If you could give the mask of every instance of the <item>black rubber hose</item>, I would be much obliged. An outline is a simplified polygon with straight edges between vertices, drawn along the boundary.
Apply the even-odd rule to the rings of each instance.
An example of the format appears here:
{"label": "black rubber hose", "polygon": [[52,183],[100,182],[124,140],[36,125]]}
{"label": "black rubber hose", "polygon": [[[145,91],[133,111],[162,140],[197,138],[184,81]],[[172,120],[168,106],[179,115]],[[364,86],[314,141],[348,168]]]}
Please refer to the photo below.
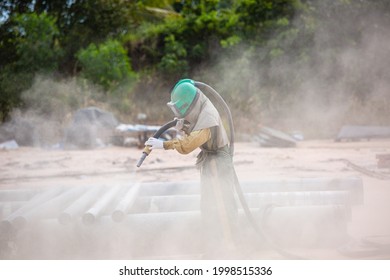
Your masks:
{"label": "black rubber hose", "polygon": [[237,194],[240,202],[242,206],[246,217],[254,230],[258,235],[258,236],[266,242],[271,248],[282,256],[286,257],[290,259],[295,259],[304,260],[305,258],[301,256],[288,252],[284,250],[274,243],[271,238],[270,239],[264,230],[265,229],[259,228],[258,224],[254,218],[245,198],[240,184],[238,180],[238,178],[235,172],[234,171],[235,189]]}
{"label": "black rubber hose", "polygon": [[152,137],[154,138],[158,138],[167,130],[175,126],[176,126],[178,120],[176,119],[173,120],[165,124],[161,127],[154,133]]}
{"label": "black rubber hose", "polygon": [[[246,216],[249,222],[257,234],[264,240],[277,252],[281,255],[288,258],[299,259],[304,259],[303,257],[287,252],[275,244],[267,235],[264,230],[259,227],[250,210],[244,195],[236,173],[234,171],[234,181],[235,190],[237,194]],[[219,104],[223,109],[229,123],[230,135],[229,144],[231,156],[233,157],[234,151],[234,143],[235,139],[234,134],[234,129],[232,115],[229,107],[223,98],[210,86],[202,82],[194,81],[195,86],[205,88]]]}
{"label": "black rubber hose", "polygon": [[[250,223],[258,235],[264,240],[276,251],[280,254],[286,257],[290,258],[299,259],[303,259],[303,258],[294,254],[289,253],[281,249],[268,238],[264,231],[259,227],[254,218],[249,208],[245,198],[240,184],[237,176],[234,171],[235,189],[245,213]],[[228,118],[230,133],[229,146],[231,155],[233,158],[234,150],[234,129],[232,115],[229,108],[227,104],[221,96],[210,86],[204,83],[200,82],[194,81],[195,86],[200,87],[206,88],[208,92],[212,94],[213,98],[222,106],[227,118]],[[174,119],[161,127],[153,136],[155,138],[159,138],[163,132],[176,125],[178,119]],[[144,160],[149,154],[151,150],[146,146],[140,159],[137,164],[137,168],[141,166]]]}
{"label": "black rubber hose", "polygon": [[234,135],[235,134],[234,129],[232,115],[229,107],[225,101],[219,94],[219,93],[210,86],[202,82],[194,81],[195,86],[199,87],[200,88],[202,87],[207,89],[212,95],[215,100],[221,105],[224,111],[229,123],[229,129],[230,133],[229,146],[231,155],[233,156],[234,152],[234,140],[235,142]]}
{"label": "black rubber hose", "polygon": [[[161,127],[154,133],[152,137],[155,138],[159,138],[164,132],[170,128],[175,126],[177,123],[177,119],[175,119],[165,124]],[[137,164],[137,167],[140,167],[145,159],[150,153],[151,151],[149,147],[150,146],[146,146],[143,151],[142,155]]]}

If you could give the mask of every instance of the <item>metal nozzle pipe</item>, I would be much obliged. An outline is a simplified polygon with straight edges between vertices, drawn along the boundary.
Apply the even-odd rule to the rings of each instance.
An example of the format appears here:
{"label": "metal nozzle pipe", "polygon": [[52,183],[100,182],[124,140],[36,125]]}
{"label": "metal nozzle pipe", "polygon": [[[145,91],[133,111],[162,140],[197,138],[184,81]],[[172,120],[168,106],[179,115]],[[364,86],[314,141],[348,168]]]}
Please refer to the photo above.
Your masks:
{"label": "metal nozzle pipe", "polygon": [[137,164],[137,167],[140,167],[145,159],[148,155],[147,153],[143,152],[142,155]]}

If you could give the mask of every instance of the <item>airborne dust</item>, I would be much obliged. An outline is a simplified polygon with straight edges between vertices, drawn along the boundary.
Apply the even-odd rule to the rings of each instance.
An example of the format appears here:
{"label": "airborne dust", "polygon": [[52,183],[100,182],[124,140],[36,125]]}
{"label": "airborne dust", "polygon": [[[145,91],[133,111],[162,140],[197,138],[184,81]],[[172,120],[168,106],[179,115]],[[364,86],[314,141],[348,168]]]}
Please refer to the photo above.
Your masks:
{"label": "airborne dust", "polygon": [[[194,79],[205,81],[208,75],[216,81],[211,85],[223,95],[231,89],[237,90],[237,84],[246,83],[247,92],[242,93],[252,106],[232,109],[238,133],[254,132],[258,125],[272,126],[288,132],[299,130],[309,139],[332,138],[343,124],[366,125],[389,125],[390,95],[390,40],[389,19],[374,11],[368,11],[365,17],[336,19],[337,27],[329,23],[315,34],[314,45],[307,50],[316,57],[311,64],[300,65],[293,63],[294,59],[286,57],[274,63],[270,69],[263,69],[261,65],[255,65],[246,59],[245,54],[233,59],[220,60],[212,69],[197,74]],[[95,165],[101,177],[92,178],[93,167],[90,175],[83,175],[83,163],[78,162],[74,180],[50,177],[56,188],[71,188],[76,193],[81,190],[87,192],[89,188],[99,188],[89,200],[81,212],[96,211],[96,204],[110,187],[123,185],[107,206],[97,212],[108,214],[92,225],[85,225],[81,218],[66,226],[59,226],[57,216],[64,210],[55,205],[38,214],[47,217],[40,222],[29,223],[20,231],[8,228],[3,222],[0,257],[5,259],[64,258],[78,259],[89,258],[199,258],[201,254],[200,248],[208,243],[202,243],[199,216],[195,211],[199,198],[191,188],[174,187],[164,199],[152,198],[146,194],[134,203],[133,214],[124,223],[114,223],[108,215],[114,206],[118,204],[137,180],[145,180],[152,184],[150,191],[176,184],[185,175],[193,180],[198,180],[197,170],[179,172],[161,171],[161,183],[153,172],[134,171],[136,161],[141,154],[140,150],[133,151],[130,156],[121,156],[115,167],[114,174],[104,174],[107,170],[97,167],[115,165],[95,156],[102,151],[96,150],[84,162]],[[277,246],[284,246],[296,252],[294,246],[304,246],[299,252],[305,255],[310,250],[325,250],[318,258],[356,258],[333,253],[334,246],[349,243],[348,229],[352,229],[358,238],[370,231],[356,223],[349,228],[345,225],[354,218],[363,223],[369,221],[371,226],[382,233],[390,233],[390,225],[379,220],[386,220],[385,198],[390,196],[388,191],[382,195],[384,182],[363,178],[363,185],[369,184],[375,192],[366,194],[366,202],[370,207],[379,202],[375,209],[381,211],[379,215],[367,214],[361,205],[356,207],[352,216],[348,209],[329,205],[323,208],[311,206],[310,216],[300,206],[291,211],[282,207],[273,210],[273,219],[263,221],[281,243]],[[62,139],[64,132],[76,109],[88,106],[104,107],[109,110],[102,93],[96,88],[80,84],[74,80],[58,81],[45,77],[37,77],[33,86],[23,94],[29,109],[16,112],[3,133],[8,133],[17,127],[20,138],[38,147],[51,148]],[[301,155],[299,151],[261,151],[257,153],[250,149],[238,151],[238,159],[247,160],[243,156],[252,153],[260,159],[260,166],[238,167],[238,174],[248,174],[244,171],[258,168],[271,177],[302,177],[328,178],[334,175],[355,175],[340,165],[330,165],[333,158],[343,155],[364,163],[369,156],[371,167],[375,152],[390,152],[386,145],[372,148],[358,145],[346,147],[345,153],[336,150],[336,155],[324,156],[318,154],[332,150],[308,148],[302,151],[319,155],[315,163],[326,161],[323,168],[330,168],[322,173],[314,169],[310,155]],[[243,251],[236,255],[217,256],[223,258],[284,258],[262,243],[265,253],[255,253],[252,244],[244,241],[256,242],[251,230],[244,230],[242,241]],[[172,167],[166,158],[178,157],[173,152],[166,156],[158,153],[154,160],[147,158],[159,169],[159,158],[166,169]],[[1,216],[4,220],[19,206],[16,202],[11,204],[1,203]],[[21,173],[38,162],[31,159],[30,166],[11,157],[7,163],[22,166]],[[61,159],[74,157],[80,161],[79,151],[70,151],[62,157],[57,150],[51,155]],[[40,176],[22,183],[40,192]],[[291,235],[300,236],[299,240],[293,240],[278,229],[282,225],[289,227]],[[173,212],[158,213],[162,209],[174,209],[174,207],[188,207],[176,216]],[[358,40],[351,42],[344,41],[344,35],[351,32],[359,34]],[[72,201],[82,198],[69,193],[69,200],[63,198],[63,203],[69,207]],[[46,163],[41,160],[34,172],[38,173],[44,171]],[[305,166],[309,173],[295,172],[294,165]],[[279,161],[286,163],[278,174],[274,169]],[[16,152],[21,161],[25,155],[21,152],[30,153],[27,149]],[[68,168],[66,160],[58,162],[59,168]],[[268,77],[277,80],[277,86],[269,84]],[[341,201],[345,198],[341,192],[334,196]],[[326,222],[313,227],[317,219]],[[14,182],[1,180],[6,187]],[[193,154],[185,164],[195,161]],[[259,163],[256,158],[250,158],[252,164]],[[125,150],[114,150],[118,153],[131,153]],[[46,151],[42,157],[46,160],[50,159]],[[227,100],[236,101],[228,93]],[[330,54],[337,50],[337,57]],[[40,157],[34,150],[33,157]],[[183,200],[177,202],[175,195]],[[242,113],[246,108],[250,114]],[[274,209],[261,209],[268,212]],[[156,215],[147,215],[145,211]],[[2,174],[7,179],[9,174]]]}

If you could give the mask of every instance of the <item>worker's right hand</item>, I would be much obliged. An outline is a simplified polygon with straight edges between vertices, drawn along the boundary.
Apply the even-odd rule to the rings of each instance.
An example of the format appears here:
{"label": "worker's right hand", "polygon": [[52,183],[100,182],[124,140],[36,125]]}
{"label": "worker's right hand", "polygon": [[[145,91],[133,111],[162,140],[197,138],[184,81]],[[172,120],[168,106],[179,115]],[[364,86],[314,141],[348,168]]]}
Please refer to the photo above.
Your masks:
{"label": "worker's right hand", "polygon": [[163,141],[156,138],[150,137],[145,143],[146,146],[150,146],[150,148],[151,150],[156,149],[163,149]]}

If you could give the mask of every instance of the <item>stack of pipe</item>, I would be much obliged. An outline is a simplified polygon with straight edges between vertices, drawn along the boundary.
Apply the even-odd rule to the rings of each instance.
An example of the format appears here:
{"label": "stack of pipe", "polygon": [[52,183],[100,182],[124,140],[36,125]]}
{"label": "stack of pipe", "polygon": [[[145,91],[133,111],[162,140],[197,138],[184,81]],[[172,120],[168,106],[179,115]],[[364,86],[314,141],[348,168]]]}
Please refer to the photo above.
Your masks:
{"label": "stack of pipe", "polygon": [[[71,258],[75,256],[86,258],[99,256],[103,258],[136,258],[148,256],[161,256],[199,253],[202,224],[199,206],[201,197],[199,183],[195,181],[186,182],[132,183],[125,185],[78,187],[59,187],[30,191],[0,190],[1,221],[1,232],[17,230],[18,234],[14,236],[14,242],[18,243],[17,249],[25,255],[36,256],[40,250],[28,251],[31,241],[37,246],[49,243],[54,245],[46,248],[45,258],[58,258],[57,245],[72,248],[65,257]],[[351,218],[351,208],[355,205],[363,203],[363,190],[362,179],[355,177],[346,178],[308,178],[266,179],[242,182],[242,188],[249,205],[259,225],[282,246],[312,246],[316,245],[331,246],[341,242],[347,235],[347,223]],[[247,220],[239,207],[241,228],[246,232],[250,232]],[[87,251],[81,244],[91,244]],[[118,248],[113,251],[106,248]],[[120,248],[130,248],[124,251]]]}

